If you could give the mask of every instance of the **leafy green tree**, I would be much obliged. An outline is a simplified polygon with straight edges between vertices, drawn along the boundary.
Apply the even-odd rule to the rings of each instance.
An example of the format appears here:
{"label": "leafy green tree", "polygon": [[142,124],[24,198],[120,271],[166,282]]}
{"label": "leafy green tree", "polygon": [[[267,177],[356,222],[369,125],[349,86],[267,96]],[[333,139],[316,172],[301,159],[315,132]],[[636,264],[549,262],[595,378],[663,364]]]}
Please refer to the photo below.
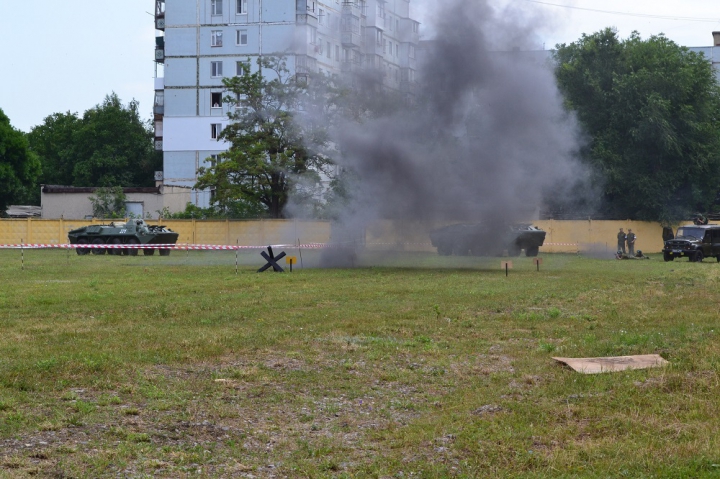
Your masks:
{"label": "leafy green tree", "polygon": [[31,147],[40,157],[43,165],[42,183],[78,186],[152,186],[154,182],[154,171],[162,168],[162,153],[154,151],[152,131],[148,122],[141,121],[136,100],[125,106],[115,93],[107,96],[102,103],[86,111],[81,119],[74,113],[57,113],[46,118],[43,124],[33,128],[29,135]]}
{"label": "leafy green tree", "polygon": [[89,197],[93,207],[93,216],[97,218],[118,218],[126,216],[126,196],[121,186],[97,188],[93,196]]}
{"label": "leafy green tree", "polygon": [[604,181],[604,210],[613,217],[669,222],[684,217],[693,210],[709,208],[715,198],[720,180],[720,92],[710,61],[702,55],[679,46],[662,35],[642,40],[636,31],[626,40],[619,39],[615,30],[608,28],[569,44],[558,45],[556,52],[556,77],[569,109],[575,111],[589,138],[583,156],[595,168],[599,181]]}
{"label": "leafy green tree", "polygon": [[36,155],[29,150],[28,142],[24,133],[13,128],[4,112],[0,108],[0,211],[4,213],[5,209],[12,203],[25,202],[26,198],[34,196],[31,190],[35,187],[35,183],[40,173],[40,163]]}
{"label": "leafy green tree", "polygon": [[224,100],[235,107],[228,115],[230,123],[218,137],[230,144],[228,150],[221,154],[218,161],[208,167],[199,168],[196,189],[212,188],[214,192],[213,202],[222,209],[232,208],[239,201],[249,206],[250,210],[256,209],[251,205],[260,205],[269,217],[283,218],[290,194],[298,188],[319,182],[320,174],[331,162],[323,150],[327,143],[327,135],[320,115],[313,114],[317,105],[321,104],[318,91],[305,81],[299,80],[287,70],[285,57],[268,56],[259,58],[254,73],[249,60],[243,63],[240,75],[223,80],[229,94]]}

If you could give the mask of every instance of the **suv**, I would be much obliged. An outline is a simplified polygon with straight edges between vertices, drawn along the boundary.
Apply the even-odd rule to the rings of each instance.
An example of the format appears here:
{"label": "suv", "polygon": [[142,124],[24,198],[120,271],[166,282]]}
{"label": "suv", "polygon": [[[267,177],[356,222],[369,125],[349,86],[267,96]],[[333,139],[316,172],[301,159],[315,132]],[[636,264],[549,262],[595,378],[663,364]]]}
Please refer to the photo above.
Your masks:
{"label": "suv", "polygon": [[677,234],[664,242],[663,257],[665,261],[671,261],[678,257],[687,256],[691,262],[697,262],[701,261],[706,257],[715,257],[718,262],[720,262],[720,225],[690,225],[678,227]]}

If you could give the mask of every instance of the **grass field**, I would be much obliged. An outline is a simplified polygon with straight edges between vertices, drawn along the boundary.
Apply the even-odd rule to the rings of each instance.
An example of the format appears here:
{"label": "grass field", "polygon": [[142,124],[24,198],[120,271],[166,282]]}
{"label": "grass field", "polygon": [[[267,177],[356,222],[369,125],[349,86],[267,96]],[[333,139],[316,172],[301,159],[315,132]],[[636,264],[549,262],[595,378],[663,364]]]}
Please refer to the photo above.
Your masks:
{"label": "grass field", "polygon": [[[60,251],[25,251],[23,269],[19,250],[0,251],[0,477],[384,477],[720,477],[719,369],[720,263],[663,262],[658,255],[647,261],[598,260],[569,255],[546,255],[539,272],[528,258],[516,258],[507,278],[498,258],[462,258],[420,254],[360,254],[356,269],[296,269],[292,274],[254,273],[262,263],[257,253],[242,255],[237,276],[233,252],[176,252],[169,257],[78,256]],[[659,353],[671,363],[665,368],[584,376],[551,360],[551,356],[580,357]],[[304,253],[306,264],[313,263],[312,253]]]}

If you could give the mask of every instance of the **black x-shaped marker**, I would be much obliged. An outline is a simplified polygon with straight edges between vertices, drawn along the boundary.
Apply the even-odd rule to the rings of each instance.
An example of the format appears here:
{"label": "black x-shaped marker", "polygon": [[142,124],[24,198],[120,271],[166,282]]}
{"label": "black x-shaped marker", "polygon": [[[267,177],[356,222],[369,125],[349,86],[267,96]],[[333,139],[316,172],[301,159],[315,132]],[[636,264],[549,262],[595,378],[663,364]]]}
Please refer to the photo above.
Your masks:
{"label": "black x-shaped marker", "polygon": [[267,261],[267,264],[262,267],[257,271],[258,273],[263,272],[271,267],[272,267],[275,272],[284,272],[283,268],[277,264],[277,261],[285,257],[286,253],[282,252],[276,257],[274,256],[271,245],[267,247],[268,253],[264,251],[260,253],[263,258]]}

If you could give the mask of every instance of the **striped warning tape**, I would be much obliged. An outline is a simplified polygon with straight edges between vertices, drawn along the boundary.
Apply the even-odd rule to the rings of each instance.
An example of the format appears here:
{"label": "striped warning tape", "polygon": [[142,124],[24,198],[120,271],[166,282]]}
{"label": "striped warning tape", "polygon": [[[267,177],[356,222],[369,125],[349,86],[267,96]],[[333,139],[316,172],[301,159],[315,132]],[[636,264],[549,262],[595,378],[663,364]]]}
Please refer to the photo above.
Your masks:
{"label": "striped warning tape", "polygon": [[553,246],[557,245],[570,246],[578,246],[578,243],[549,243],[545,242],[547,243],[543,243],[543,246]]}
{"label": "striped warning tape", "polygon": [[309,249],[318,248],[341,247],[342,245],[327,244],[321,243],[311,243],[309,244],[285,244],[263,245],[231,245],[183,244],[8,244],[0,245],[0,249],[74,249],[78,248],[85,249],[162,249],[185,250],[231,250],[254,249],[264,249],[270,246],[273,248],[294,248]]}

